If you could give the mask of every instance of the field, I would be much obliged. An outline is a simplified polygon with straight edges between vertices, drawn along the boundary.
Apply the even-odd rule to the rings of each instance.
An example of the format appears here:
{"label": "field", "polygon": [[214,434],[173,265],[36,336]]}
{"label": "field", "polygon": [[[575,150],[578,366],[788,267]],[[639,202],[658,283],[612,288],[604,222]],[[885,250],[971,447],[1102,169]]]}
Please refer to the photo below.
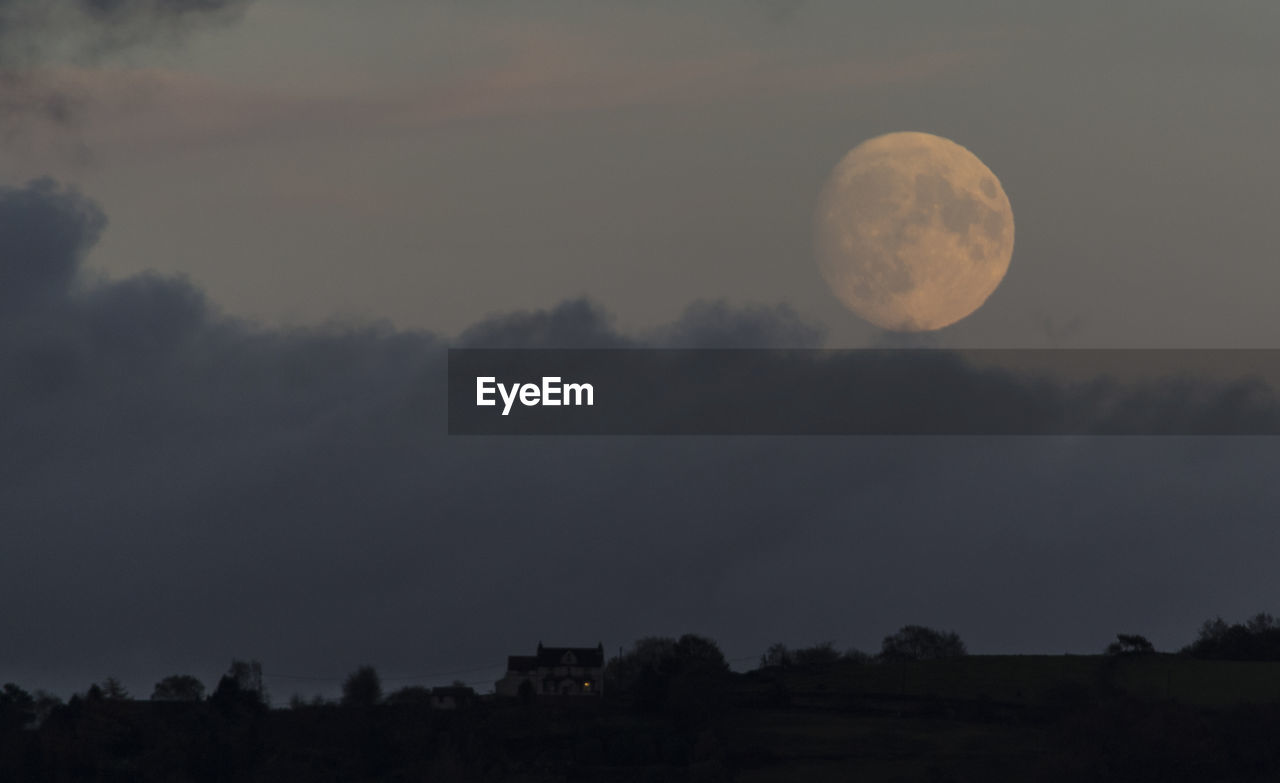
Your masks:
{"label": "field", "polygon": [[793,698],[818,700],[865,695],[985,701],[1033,706],[1054,703],[1069,696],[1072,689],[1106,687],[1143,698],[1169,700],[1198,706],[1217,707],[1280,701],[1280,662],[1204,661],[1175,655],[1121,656],[973,656],[950,660],[874,665],[841,665],[822,672],[790,671],[782,677]]}
{"label": "field", "polygon": [[[1184,741],[1181,731],[1195,737],[1206,731],[1235,736],[1228,711],[1280,703],[1280,663],[1198,661],[1178,656],[1152,655],[1127,657],[1081,656],[973,656],[955,660],[871,665],[839,665],[824,671],[777,671],[745,678],[739,691],[772,706],[736,711],[721,732],[732,739],[731,755],[737,760],[735,780],[751,783],[834,781],[1044,780],[1046,767],[1065,770],[1075,763],[1088,770],[1095,750],[1115,769],[1154,769],[1142,755],[1172,757],[1176,751],[1191,754],[1190,761],[1212,763],[1213,747],[1204,750]],[[1070,750],[1082,723],[1085,748],[1080,753]],[[1131,726],[1144,735],[1131,740],[1121,735]],[[1090,731],[1101,732],[1103,742],[1090,739]]]}
{"label": "field", "polygon": [[737,675],[706,669],[597,701],[573,703],[486,699],[459,710],[435,710],[427,703],[301,705],[272,710],[259,701],[230,698],[188,702],[80,699],[55,709],[38,727],[0,731],[0,780],[261,781],[371,780],[518,781],[525,783],[819,783],[827,780],[866,783],[1023,783],[1108,783],[1256,783],[1280,779],[1280,663],[1209,661],[1155,654],[1138,656],[982,656],[908,663],[836,663],[817,669],[766,669]]}

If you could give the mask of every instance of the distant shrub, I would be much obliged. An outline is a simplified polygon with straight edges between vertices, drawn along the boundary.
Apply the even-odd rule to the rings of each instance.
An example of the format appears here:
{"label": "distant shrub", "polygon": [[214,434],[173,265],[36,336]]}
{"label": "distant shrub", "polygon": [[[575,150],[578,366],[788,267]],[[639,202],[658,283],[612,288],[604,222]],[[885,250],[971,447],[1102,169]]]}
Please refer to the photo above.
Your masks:
{"label": "distant shrub", "polygon": [[393,705],[429,705],[431,701],[431,689],[423,686],[404,686],[386,696],[385,703]]}
{"label": "distant shrub", "polygon": [[1195,658],[1226,660],[1280,660],[1280,626],[1270,614],[1260,613],[1243,623],[1228,624],[1220,617],[1205,622],[1202,626],[1196,641],[1184,648],[1182,652]]}
{"label": "distant shrub", "polygon": [[843,653],[842,660],[850,663],[865,664],[870,663],[874,661],[874,657],[866,652],[854,648],[850,648]]}
{"label": "distant shrub", "polygon": [[954,631],[942,632],[920,625],[908,625],[883,640],[880,656],[884,661],[927,660],[961,657],[967,654],[966,646]]}
{"label": "distant shrub", "polygon": [[164,701],[197,702],[203,700],[205,688],[202,682],[193,676],[189,675],[171,675],[157,682],[150,697],[151,701]]}
{"label": "distant shrub", "polygon": [[1116,641],[1109,644],[1105,650],[1105,654],[1114,656],[1125,655],[1153,654],[1155,650],[1151,642],[1141,635],[1117,634]]}
{"label": "distant shrub", "polygon": [[257,660],[245,661],[234,658],[227,672],[219,680],[218,684],[210,698],[210,702],[224,709],[237,709],[260,710],[269,706],[269,698],[264,684],[261,664]]}
{"label": "distant shrub", "polygon": [[365,664],[349,675],[343,685],[342,706],[360,708],[374,706],[382,700],[382,690],[380,678],[374,667]]}
{"label": "distant shrub", "polygon": [[35,718],[35,699],[26,691],[13,683],[6,683],[0,691],[0,731],[11,731],[19,729],[25,726]]}
{"label": "distant shrub", "polygon": [[841,660],[841,655],[836,649],[833,641],[825,641],[810,647],[796,650],[793,654],[794,661],[797,666],[812,668],[821,668],[829,666]]}
{"label": "distant shrub", "polygon": [[761,657],[760,668],[786,668],[794,663],[793,655],[784,643],[779,642],[771,645]]}

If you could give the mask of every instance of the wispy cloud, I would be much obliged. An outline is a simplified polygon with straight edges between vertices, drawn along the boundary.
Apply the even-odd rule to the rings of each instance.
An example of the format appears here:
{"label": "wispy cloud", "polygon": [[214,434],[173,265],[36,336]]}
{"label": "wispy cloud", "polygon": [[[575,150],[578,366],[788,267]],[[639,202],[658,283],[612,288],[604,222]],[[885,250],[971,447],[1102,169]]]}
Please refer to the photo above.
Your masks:
{"label": "wispy cloud", "polygon": [[0,0],[0,133],[11,140],[30,122],[68,126],[80,119],[91,95],[49,66],[60,63],[96,64],[115,53],[159,41],[178,41],[195,27],[234,20],[251,0],[122,0],[110,3],[93,0]]}
{"label": "wispy cloud", "polygon": [[46,82],[59,85],[58,94],[94,95],[96,146],[155,147],[166,145],[225,143],[278,136],[310,136],[366,130],[431,128],[478,119],[527,118],[641,107],[656,109],[692,109],[702,105],[779,99],[800,94],[843,93],[897,88],[981,73],[1000,64],[1004,42],[1020,35],[1018,30],[983,31],[940,39],[924,38],[914,46],[837,56],[807,57],[735,43],[712,53],[668,57],[629,50],[573,29],[545,26],[488,32],[487,49],[500,53],[487,62],[454,72],[429,73],[414,86],[369,84],[366,89],[311,93],[237,83],[180,71],[151,69],[60,69],[43,72]]}

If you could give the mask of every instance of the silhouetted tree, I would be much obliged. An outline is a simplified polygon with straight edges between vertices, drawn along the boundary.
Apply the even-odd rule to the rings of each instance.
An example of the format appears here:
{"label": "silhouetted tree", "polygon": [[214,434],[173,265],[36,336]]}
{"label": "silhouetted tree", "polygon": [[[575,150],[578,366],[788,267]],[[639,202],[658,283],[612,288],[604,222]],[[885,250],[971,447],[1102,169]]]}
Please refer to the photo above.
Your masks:
{"label": "silhouetted tree", "polygon": [[408,704],[423,705],[429,705],[431,700],[431,689],[421,686],[405,686],[387,695],[385,699],[386,704],[404,705]]}
{"label": "silhouetted tree", "polygon": [[35,701],[31,694],[13,683],[6,683],[0,691],[0,731],[11,731],[20,729],[35,720]]}
{"label": "silhouetted tree", "polygon": [[37,690],[33,695],[34,699],[35,725],[41,725],[48,716],[55,710],[63,705],[61,698],[56,695],[43,690]]}
{"label": "silhouetted tree", "polygon": [[1229,625],[1220,617],[1204,622],[1196,640],[1181,651],[1196,658],[1234,660],[1280,660],[1280,626],[1270,614],[1260,613],[1243,623]]}
{"label": "silhouetted tree", "polygon": [[171,675],[156,683],[150,698],[154,701],[198,702],[204,698],[205,687],[198,679],[190,675]]}
{"label": "silhouetted tree", "polygon": [[813,669],[817,669],[829,666],[840,660],[841,656],[832,641],[825,641],[807,648],[802,648],[794,651],[793,656],[796,665]]}
{"label": "silhouetted tree", "polygon": [[792,656],[790,651],[784,643],[778,642],[771,645],[762,656],[760,663],[761,668],[784,668],[791,665],[793,661]]}
{"label": "silhouetted tree", "polygon": [[713,640],[694,634],[687,634],[676,640],[665,637],[650,637],[636,641],[630,652],[611,660],[606,674],[612,680],[605,692],[621,693],[634,699],[644,709],[664,709],[687,717],[704,715],[721,701],[729,670],[728,664],[721,650]]}
{"label": "silhouetted tree", "polygon": [[968,653],[959,635],[952,631],[942,632],[920,625],[908,625],[883,640],[880,656],[885,661],[918,660],[925,660],[960,657]]}
{"label": "silhouetted tree", "polygon": [[113,676],[108,676],[101,685],[102,699],[110,701],[120,701],[129,700],[130,696],[126,688],[118,679]]}
{"label": "silhouetted tree", "polygon": [[676,641],[672,655],[661,669],[661,705],[669,713],[687,721],[701,722],[721,708],[727,690],[730,673],[728,663],[718,645],[711,639],[693,634],[686,634]]}
{"label": "silhouetted tree", "polygon": [[1141,635],[1117,634],[1117,640],[1108,645],[1104,653],[1108,655],[1127,655],[1150,654],[1156,652],[1151,642]]}
{"label": "silhouetted tree", "polygon": [[294,693],[289,700],[289,708],[294,709],[313,708],[324,707],[332,704],[333,702],[325,698],[324,694],[315,694],[309,699],[298,693]]}
{"label": "silhouetted tree", "polygon": [[1277,629],[1277,624],[1274,618],[1268,613],[1258,613],[1253,617],[1246,621],[1246,629],[1253,634],[1258,635],[1272,631]]}
{"label": "silhouetted tree", "polygon": [[676,640],[669,637],[645,637],[634,642],[630,650],[610,660],[605,669],[606,692],[635,696],[645,680],[652,679],[661,668],[666,660],[673,656]]}
{"label": "silhouetted tree", "polygon": [[694,634],[684,634],[676,643],[674,647],[674,657],[684,666],[703,666],[715,671],[728,671],[728,663],[718,645],[714,640]]}
{"label": "silhouetted tree", "polygon": [[343,685],[343,694],[341,702],[343,707],[370,707],[376,705],[382,698],[382,689],[380,679],[374,667],[367,665],[360,667],[347,678]]}
{"label": "silhouetted tree", "polygon": [[222,705],[239,705],[254,708],[265,708],[269,701],[263,681],[261,664],[257,661],[245,661],[237,659],[232,661],[227,673],[221,677],[215,690],[210,698],[212,702]]}
{"label": "silhouetted tree", "polygon": [[855,648],[850,648],[843,653],[842,658],[844,661],[861,664],[869,663],[873,661],[873,656],[865,652]]}

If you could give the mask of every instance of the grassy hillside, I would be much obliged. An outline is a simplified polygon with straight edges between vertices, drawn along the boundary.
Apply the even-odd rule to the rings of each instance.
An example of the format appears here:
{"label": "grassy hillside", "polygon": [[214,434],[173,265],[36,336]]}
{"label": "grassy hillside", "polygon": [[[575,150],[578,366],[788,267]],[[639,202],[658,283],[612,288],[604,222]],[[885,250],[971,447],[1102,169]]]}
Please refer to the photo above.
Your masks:
{"label": "grassy hillside", "polygon": [[1141,698],[1167,699],[1200,706],[1216,707],[1280,701],[1280,662],[1204,661],[1173,655],[1121,656],[972,656],[949,660],[863,665],[841,663],[822,671],[789,670],[777,673],[793,695],[819,699],[826,695],[893,695],[939,699],[976,700],[1033,705],[1055,703],[1075,689],[1109,686]]}
{"label": "grassy hillside", "polygon": [[926,662],[866,664],[839,662],[820,669],[767,669],[743,675],[691,675],[665,684],[661,701],[612,696],[588,709],[489,700],[451,713],[409,703],[348,707],[331,704],[271,710],[240,701],[168,703],[120,700],[77,701],[54,710],[39,728],[0,730],[0,781],[316,781],[387,780],[664,783],[803,783],[825,781],[880,783],[1144,781],[1246,783],[1280,780],[1280,664],[1201,661],[1174,656],[981,656]]}
{"label": "grassy hillside", "polygon": [[[747,783],[826,781],[1062,780],[1079,779],[1142,780],[1198,779],[1195,765],[1203,764],[1210,780],[1280,780],[1280,769],[1266,769],[1269,740],[1259,737],[1253,744],[1236,726],[1241,723],[1263,732],[1280,730],[1280,710],[1254,705],[1280,705],[1280,663],[1200,661],[1176,656],[973,656],[953,660],[878,664],[838,664],[821,671],[795,669],[763,671],[745,677],[737,688],[761,707],[736,711],[721,727],[725,736],[732,737],[735,779]],[[1231,764],[1237,762],[1259,772],[1233,778]]]}

